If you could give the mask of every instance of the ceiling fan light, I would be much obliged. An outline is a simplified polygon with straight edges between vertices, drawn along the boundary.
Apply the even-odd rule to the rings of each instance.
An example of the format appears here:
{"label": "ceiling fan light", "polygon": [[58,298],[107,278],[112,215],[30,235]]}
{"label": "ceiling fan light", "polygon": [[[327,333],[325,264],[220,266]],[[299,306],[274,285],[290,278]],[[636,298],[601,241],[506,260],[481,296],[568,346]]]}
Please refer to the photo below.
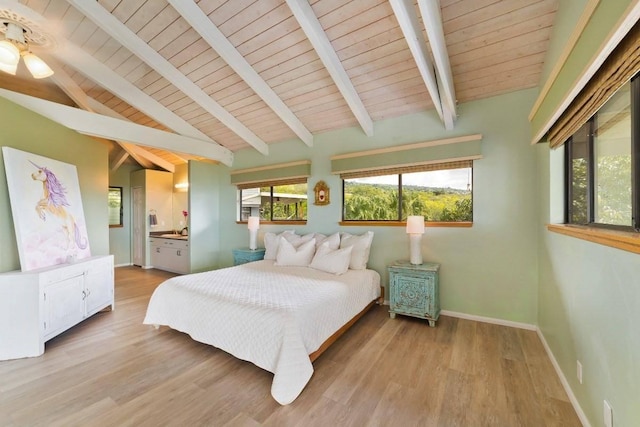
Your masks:
{"label": "ceiling fan light", "polygon": [[2,71],[15,76],[17,71],[17,64],[13,65],[9,64],[5,64],[0,62],[0,71]]}
{"label": "ceiling fan light", "polygon": [[9,67],[13,67],[17,66],[20,56],[20,52],[17,46],[7,40],[0,40],[0,64]]}
{"label": "ceiling fan light", "polygon": [[30,72],[34,78],[39,79],[48,77],[54,74],[53,70],[41,59],[37,56],[30,52],[23,55],[23,59],[27,68]]}

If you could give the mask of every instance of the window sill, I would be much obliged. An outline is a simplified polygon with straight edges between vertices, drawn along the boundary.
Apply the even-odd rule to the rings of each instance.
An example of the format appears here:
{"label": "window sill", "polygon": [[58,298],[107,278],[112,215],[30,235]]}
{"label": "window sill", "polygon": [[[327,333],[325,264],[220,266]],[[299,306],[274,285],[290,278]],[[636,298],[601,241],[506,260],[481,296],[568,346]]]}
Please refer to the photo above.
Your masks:
{"label": "window sill", "polygon": [[562,224],[548,224],[547,228],[549,231],[577,238],[631,252],[640,254],[640,233],[611,230],[585,226]]}
{"label": "window sill", "polygon": [[[306,225],[308,221],[304,220],[282,220],[266,221],[260,220],[260,225]],[[236,221],[236,224],[248,224],[248,222],[246,221]]]}
{"label": "window sill", "polygon": [[[377,227],[381,226],[398,227],[406,227],[406,221],[340,221],[339,224],[341,226],[362,226]],[[465,228],[469,228],[473,226],[473,222],[432,222],[428,221],[424,223],[426,227],[442,227]]]}

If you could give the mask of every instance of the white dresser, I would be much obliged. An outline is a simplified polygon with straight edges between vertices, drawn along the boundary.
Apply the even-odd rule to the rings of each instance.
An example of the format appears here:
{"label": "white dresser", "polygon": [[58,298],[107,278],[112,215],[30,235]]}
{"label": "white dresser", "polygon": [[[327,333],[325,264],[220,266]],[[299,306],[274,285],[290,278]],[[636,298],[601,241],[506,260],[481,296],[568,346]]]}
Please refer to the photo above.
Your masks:
{"label": "white dresser", "polygon": [[82,259],[70,264],[64,264],[26,272],[16,271],[0,273],[0,360],[39,356],[44,353],[44,343],[106,307],[114,308],[114,276],[113,255]]}

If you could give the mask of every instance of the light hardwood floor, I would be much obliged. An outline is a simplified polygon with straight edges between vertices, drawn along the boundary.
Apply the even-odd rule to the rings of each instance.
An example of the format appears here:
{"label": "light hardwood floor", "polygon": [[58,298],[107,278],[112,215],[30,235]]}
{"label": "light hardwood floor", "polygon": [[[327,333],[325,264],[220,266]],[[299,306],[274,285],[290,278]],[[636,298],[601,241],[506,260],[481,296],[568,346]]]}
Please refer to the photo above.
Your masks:
{"label": "light hardwood floor", "polygon": [[7,426],[228,426],[521,426],[580,426],[579,421],[535,332],[441,316],[436,328],[430,328],[425,321],[399,316],[393,320],[389,318],[386,307],[375,306],[314,363],[315,373],[304,391],[290,406],[280,406],[270,396],[272,374],[214,348],[191,340],[188,336],[164,327],[158,330],[142,324],[148,300],[154,288],[171,274],[158,271],[128,267],[116,269],[116,311],[98,314],[48,343],[43,357],[0,362],[0,426]]}

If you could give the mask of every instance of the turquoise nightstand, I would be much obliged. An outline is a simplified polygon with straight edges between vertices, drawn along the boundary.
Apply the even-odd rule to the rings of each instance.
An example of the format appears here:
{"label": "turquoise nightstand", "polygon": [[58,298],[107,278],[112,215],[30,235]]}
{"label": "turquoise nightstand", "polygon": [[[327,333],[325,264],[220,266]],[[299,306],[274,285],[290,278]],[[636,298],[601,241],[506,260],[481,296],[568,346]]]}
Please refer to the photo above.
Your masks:
{"label": "turquoise nightstand", "polygon": [[431,263],[424,263],[416,266],[407,261],[397,261],[388,266],[390,293],[390,317],[395,318],[396,314],[403,314],[428,320],[431,327],[435,326],[440,313],[439,290],[439,264]]}
{"label": "turquoise nightstand", "polygon": [[234,265],[238,265],[243,264],[250,262],[262,260],[264,258],[265,250],[264,248],[258,248],[253,250],[246,248],[242,248],[240,249],[233,249]]}

